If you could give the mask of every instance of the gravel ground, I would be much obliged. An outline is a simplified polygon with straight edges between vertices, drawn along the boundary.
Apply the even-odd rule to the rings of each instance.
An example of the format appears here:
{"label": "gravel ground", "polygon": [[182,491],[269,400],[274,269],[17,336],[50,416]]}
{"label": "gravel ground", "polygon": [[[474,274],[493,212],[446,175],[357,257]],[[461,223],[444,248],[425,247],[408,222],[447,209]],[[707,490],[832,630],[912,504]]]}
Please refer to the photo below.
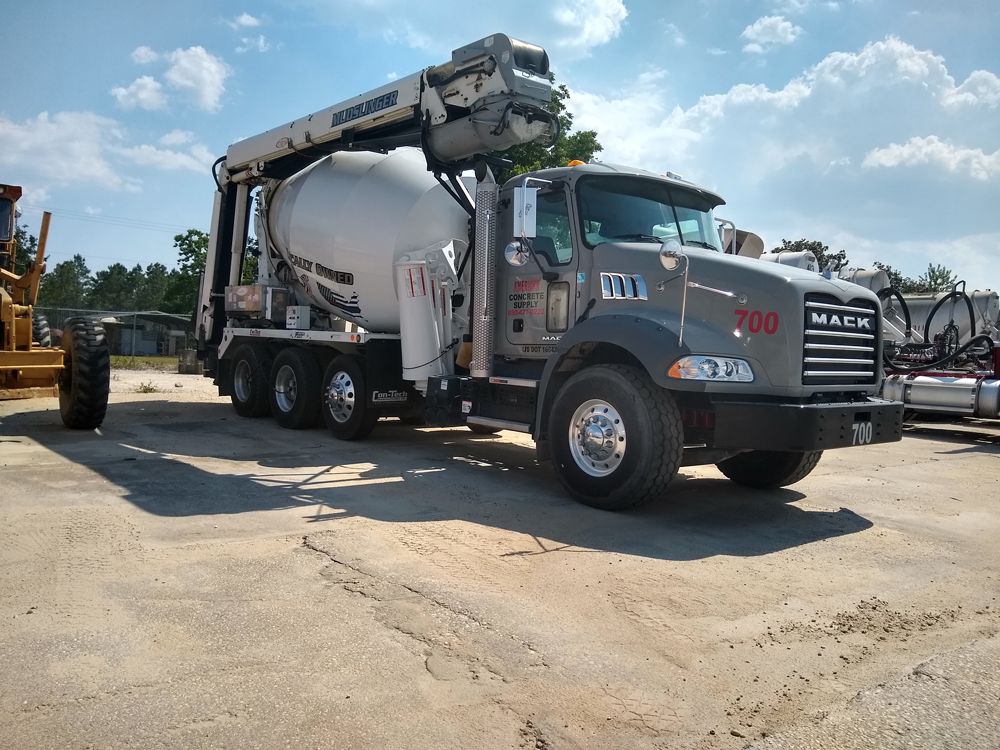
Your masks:
{"label": "gravel ground", "polygon": [[663,498],[636,512],[609,515],[571,502],[522,434],[479,436],[462,429],[411,428],[385,419],[363,443],[340,443],[323,430],[283,431],[270,420],[241,420],[203,377],[144,371],[115,371],[108,418],[97,433],[63,430],[54,401],[0,402],[0,739],[0,748],[276,748],[730,748],[997,747],[998,629],[1000,430],[994,422],[926,423],[908,429],[903,443],[829,452],[810,476],[792,488],[766,493],[736,487],[712,467],[685,468]]}

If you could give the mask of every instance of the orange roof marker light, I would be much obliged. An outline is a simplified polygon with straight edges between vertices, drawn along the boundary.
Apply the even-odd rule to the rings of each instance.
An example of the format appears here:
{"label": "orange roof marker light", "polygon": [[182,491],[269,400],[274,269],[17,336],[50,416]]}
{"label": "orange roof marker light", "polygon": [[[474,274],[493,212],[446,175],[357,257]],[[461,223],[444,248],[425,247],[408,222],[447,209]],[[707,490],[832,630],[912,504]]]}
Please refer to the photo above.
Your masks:
{"label": "orange roof marker light", "polygon": [[570,161],[567,165],[569,167],[573,167],[586,164],[586,162],[579,160],[574,159]]}

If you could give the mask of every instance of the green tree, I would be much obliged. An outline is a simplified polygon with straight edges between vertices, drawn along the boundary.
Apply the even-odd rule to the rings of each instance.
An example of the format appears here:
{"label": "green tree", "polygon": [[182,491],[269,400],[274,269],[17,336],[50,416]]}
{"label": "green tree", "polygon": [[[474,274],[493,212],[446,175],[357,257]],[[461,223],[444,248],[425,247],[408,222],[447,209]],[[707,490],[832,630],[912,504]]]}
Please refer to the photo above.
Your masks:
{"label": "green tree", "polygon": [[775,253],[787,251],[798,252],[807,251],[812,252],[816,257],[821,271],[829,267],[835,272],[849,265],[845,250],[841,250],[835,253],[831,252],[828,246],[819,241],[803,239],[792,241],[782,239],[780,247],[775,248],[770,252]]}
{"label": "green tree", "polygon": [[[499,173],[497,178],[499,185],[517,175],[541,169],[566,166],[570,160],[590,161],[594,154],[604,149],[597,139],[597,131],[590,130],[571,133],[573,117],[566,107],[566,102],[570,97],[570,92],[563,83],[552,88],[552,100],[547,106],[548,110],[557,116],[560,124],[560,135],[553,146],[546,148],[537,142],[520,144],[502,152],[496,152],[492,155],[513,161],[513,167]],[[550,73],[549,80],[554,83],[554,76]]]}
{"label": "green tree", "polygon": [[199,230],[189,229],[186,233],[175,235],[174,245],[179,257],[179,269],[169,275],[166,282],[162,299],[162,311],[180,314],[189,315],[194,311],[200,276],[205,268],[209,235]]}
{"label": "green tree", "polygon": [[16,247],[15,251],[13,272],[19,275],[25,273],[30,263],[34,261],[36,256],[38,243],[37,237],[30,235],[24,227],[20,225],[15,225],[15,237]]}
{"label": "green tree", "polygon": [[89,270],[82,255],[76,254],[71,260],[58,263],[53,269],[41,277],[38,301],[38,305],[76,309],[84,308],[92,283]]}
{"label": "green tree", "polygon": [[257,238],[252,236],[248,238],[244,259],[241,278],[241,284],[255,284],[257,280],[257,276],[260,252]]}
{"label": "green tree", "polygon": [[160,263],[152,263],[147,266],[136,295],[136,310],[158,310],[161,306],[170,276],[167,267]]}
{"label": "green tree", "polygon": [[919,288],[914,291],[933,293],[951,291],[954,287],[958,280],[956,275],[943,265],[937,265],[929,264],[927,271],[916,280],[916,283]]}
{"label": "green tree", "polygon": [[875,268],[884,271],[889,278],[890,286],[894,289],[902,293],[906,291],[906,287],[913,284],[913,280],[903,276],[899,271],[886,264],[877,261],[873,263]]}
{"label": "green tree", "polygon": [[120,263],[114,263],[103,270],[96,272],[88,300],[90,309],[114,311],[129,311],[135,309],[136,289],[142,273],[141,266],[137,266],[130,271],[127,267]]}

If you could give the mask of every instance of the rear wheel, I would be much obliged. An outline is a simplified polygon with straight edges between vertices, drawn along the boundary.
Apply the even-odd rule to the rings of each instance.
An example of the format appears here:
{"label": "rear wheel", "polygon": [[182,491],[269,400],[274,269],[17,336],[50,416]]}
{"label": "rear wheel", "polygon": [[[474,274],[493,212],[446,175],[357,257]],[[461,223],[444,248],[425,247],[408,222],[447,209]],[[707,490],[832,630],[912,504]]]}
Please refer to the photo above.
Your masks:
{"label": "rear wheel", "polygon": [[319,412],[320,388],[321,377],[319,365],[312,353],[305,349],[294,347],[289,347],[282,350],[275,358],[271,368],[269,383],[269,398],[271,413],[280,426],[289,429],[305,429],[311,427],[316,423]]}
{"label": "rear wheel", "polygon": [[39,315],[34,315],[32,321],[33,334],[32,335],[33,341],[41,347],[52,347],[50,327],[45,316]]}
{"label": "rear wheel", "polygon": [[59,401],[61,417],[66,426],[73,429],[94,429],[101,425],[106,415],[110,385],[110,354],[103,326],[93,321],[81,318],[73,318],[66,321],[63,333],[64,367],[59,376]]}
{"label": "rear wheel", "polygon": [[765,451],[756,450],[742,453],[718,463],[717,468],[727,477],[738,484],[759,489],[772,489],[793,484],[807,476],[817,466],[823,451],[802,452]]}
{"label": "rear wheel", "polygon": [[269,391],[268,385],[272,362],[267,349],[259,344],[245,344],[236,351],[231,364],[231,381],[230,395],[234,409],[239,416],[251,418],[262,417],[270,414]]}
{"label": "rear wheel", "polygon": [[603,365],[588,368],[570,377],[557,396],[550,415],[549,434],[553,464],[564,487],[581,503],[607,510],[620,510],[647,502],[663,494],[679,467],[683,450],[683,429],[679,413],[671,395],[654,384],[645,372],[635,367],[619,365]]}
{"label": "rear wheel", "polygon": [[334,436],[343,440],[355,440],[362,439],[370,434],[380,416],[378,410],[369,406],[368,392],[365,377],[360,363],[355,357],[348,355],[340,355],[329,364],[323,377],[321,410],[325,423]]}

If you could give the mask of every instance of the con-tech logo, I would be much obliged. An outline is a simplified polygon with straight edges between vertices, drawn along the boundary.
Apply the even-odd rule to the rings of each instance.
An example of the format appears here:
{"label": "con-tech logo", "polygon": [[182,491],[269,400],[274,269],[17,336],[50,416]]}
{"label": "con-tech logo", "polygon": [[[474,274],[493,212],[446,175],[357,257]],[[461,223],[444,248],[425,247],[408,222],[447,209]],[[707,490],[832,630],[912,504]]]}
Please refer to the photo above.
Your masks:
{"label": "con-tech logo", "polygon": [[382,391],[372,391],[372,402],[377,404],[392,403],[405,403],[408,399],[408,392],[398,390]]}
{"label": "con-tech logo", "polygon": [[645,282],[641,275],[634,275],[617,273],[601,272],[602,298],[610,300],[647,300],[647,290]]}

